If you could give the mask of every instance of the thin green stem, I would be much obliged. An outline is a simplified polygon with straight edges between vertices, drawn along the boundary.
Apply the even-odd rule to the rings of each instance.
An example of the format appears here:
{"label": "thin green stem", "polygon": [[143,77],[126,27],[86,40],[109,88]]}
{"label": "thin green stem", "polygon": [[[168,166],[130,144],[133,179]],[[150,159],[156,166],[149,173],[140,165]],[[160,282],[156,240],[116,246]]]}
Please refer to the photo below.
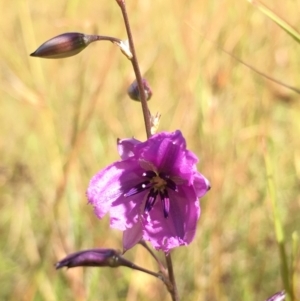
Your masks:
{"label": "thin green stem", "polygon": [[108,36],[92,35],[90,35],[90,39],[94,41],[102,41],[104,40],[109,41],[113,43],[117,43],[118,44],[122,42],[122,40],[114,37]]}
{"label": "thin green stem", "polygon": [[151,135],[151,124],[147,102],[147,101],[143,85],[142,77],[141,74],[137,58],[134,45],[133,38],[131,31],[131,28],[129,23],[128,14],[127,15],[125,0],[116,0],[121,9],[125,25],[129,43],[130,49],[130,50],[132,54],[131,62],[134,70],[137,82],[139,89],[143,114],[145,125],[146,133],[148,139]]}
{"label": "thin green stem", "polygon": [[265,166],[267,174],[267,178],[268,190],[271,202],[273,213],[274,225],[274,229],[279,250],[280,257],[281,263],[281,272],[282,278],[285,288],[287,295],[287,300],[290,301],[294,300],[292,288],[290,282],[290,277],[288,264],[288,260],[285,248],[285,240],[284,231],[281,220],[280,213],[277,200],[275,184],[274,180],[273,169],[270,157],[266,145],[264,145],[264,154]]}
{"label": "thin green stem", "polygon": [[140,271],[153,276],[159,279],[165,284],[169,291],[170,291],[170,288],[172,288],[172,284],[170,282],[169,278],[167,274],[162,272],[163,271],[155,272],[154,272],[139,266],[130,261],[126,259],[121,256],[117,256],[116,259],[118,264],[124,266]]}
{"label": "thin green stem", "polygon": [[170,281],[172,285],[171,289],[169,289],[170,295],[171,293],[172,299],[174,301],[179,301],[179,298],[176,283],[175,278],[172,261],[170,252],[169,254],[165,253],[165,256],[168,270],[169,278]]}
{"label": "thin green stem", "polygon": [[[132,269],[138,270],[142,272],[146,273],[160,279],[164,282],[164,276],[163,278],[161,273],[159,273],[153,272],[149,270],[139,266],[131,262],[126,260],[127,259],[122,258],[123,265],[128,267]],[[127,262],[127,264],[124,263]]]}
{"label": "thin green stem", "polygon": [[155,260],[157,263],[161,272],[165,275],[167,276],[167,271],[165,267],[156,255],[152,250],[150,247],[149,249],[149,247],[144,240],[142,240],[138,243],[141,245],[146,249]]}

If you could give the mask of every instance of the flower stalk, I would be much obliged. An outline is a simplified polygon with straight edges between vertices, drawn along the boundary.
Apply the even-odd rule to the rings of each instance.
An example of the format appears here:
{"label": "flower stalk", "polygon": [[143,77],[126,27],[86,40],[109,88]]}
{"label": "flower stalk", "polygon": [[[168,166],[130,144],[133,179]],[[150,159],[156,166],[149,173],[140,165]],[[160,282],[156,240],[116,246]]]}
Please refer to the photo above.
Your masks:
{"label": "flower stalk", "polygon": [[[190,244],[195,237],[196,225],[201,213],[199,200],[210,188],[209,182],[197,169],[198,157],[187,149],[186,142],[180,131],[155,133],[159,123],[160,115],[151,116],[147,103],[152,95],[152,91],[147,81],[141,75],[126,7],[125,0],[116,0],[121,10],[127,34],[128,40],[123,41],[116,38],[107,36],[91,35],[75,32],[64,33],[49,40],[42,44],[31,56],[50,59],[57,59],[69,57],[77,54],[87,47],[92,42],[106,40],[118,45],[124,55],[131,61],[136,79],[127,91],[130,98],[141,102],[147,140],[142,142],[133,138],[125,139],[118,139],[117,146],[121,159],[100,171],[91,179],[87,192],[88,201],[94,207],[95,213],[101,220],[106,213],[110,213],[110,226],[123,231],[123,252],[113,249],[89,249],[70,254],[56,264],[56,269],[79,267],[109,267],[114,268],[122,266],[138,270],[162,280],[174,301],[179,300],[170,250],[177,247]],[[158,265],[159,272],[154,272],[139,266],[124,258],[123,254],[139,243],[144,247],[156,261]],[[149,241],[154,249],[163,251],[165,255],[164,265],[144,241]]]}
{"label": "flower stalk", "polygon": [[139,89],[140,93],[140,97],[145,126],[147,138],[151,137],[151,123],[149,111],[147,103],[147,98],[146,94],[144,90],[143,80],[141,74],[139,66],[135,49],[134,44],[133,38],[129,21],[128,15],[127,13],[125,0],[116,0],[121,10],[124,22],[126,29],[128,39],[130,48],[132,55],[131,61],[134,71]]}
{"label": "flower stalk", "polygon": [[[126,7],[125,0],[116,0],[121,9],[126,29],[130,47],[132,55],[133,55],[131,60],[134,71],[136,76],[136,80],[138,85],[143,114],[144,119],[147,138],[151,138],[151,118],[148,107],[147,102],[147,96],[144,89],[144,85],[142,77],[140,71],[135,49],[127,12]],[[173,271],[171,256],[170,254],[165,253],[167,265],[168,269],[169,279],[172,285],[170,286],[166,285],[171,295],[173,301],[179,301],[178,295],[174,272]]]}
{"label": "flower stalk", "polygon": [[160,260],[153,251],[147,244],[144,240],[142,240],[138,243],[141,245],[146,249],[155,260],[156,261],[161,272],[166,276],[167,276],[167,271],[165,267]]}
{"label": "flower stalk", "polygon": [[170,282],[172,283],[172,287],[168,289],[171,295],[172,299],[172,301],[179,301],[178,291],[177,288],[173,266],[172,262],[171,253],[165,253],[165,255],[168,271]]}

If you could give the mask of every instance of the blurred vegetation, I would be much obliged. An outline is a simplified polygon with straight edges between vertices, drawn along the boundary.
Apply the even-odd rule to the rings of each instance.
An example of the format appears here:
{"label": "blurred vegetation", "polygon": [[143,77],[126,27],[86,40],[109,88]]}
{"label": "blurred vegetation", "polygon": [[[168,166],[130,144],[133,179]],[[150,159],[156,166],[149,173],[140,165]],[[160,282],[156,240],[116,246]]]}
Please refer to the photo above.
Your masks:
{"label": "blurred vegetation", "polygon": [[[177,249],[173,256],[180,294],[185,301],[263,300],[283,288],[280,272],[279,254],[273,225],[272,204],[268,193],[267,174],[264,162],[266,155],[271,162],[279,210],[287,241],[286,250],[290,258],[292,251],[292,234],[300,228],[300,113],[300,97],[296,93],[265,79],[217,48],[216,44],[268,75],[299,88],[300,84],[300,64],[299,45],[279,27],[248,2],[236,0],[188,1],[174,1],[126,0],[141,68],[155,93],[149,104],[152,113],[159,111],[162,115],[160,130],[172,131],[179,128],[186,137],[189,148],[200,157],[199,170],[211,181],[212,189],[201,202],[202,213],[196,238],[190,246]],[[28,57],[30,53],[46,40],[61,33],[72,31],[126,37],[121,14],[114,1],[49,1],[17,0],[13,3],[1,0],[0,94],[0,200],[0,300],[40,301],[71,300],[170,300],[160,281],[138,272],[124,269],[76,269],[56,271],[52,265],[67,254],[79,250],[94,247],[121,248],[121,232],[109,229],[108,218],[100,221],[94,216],[92,207],[87,205],[85,191],[91,176],[108,164],[118,159],[115,139],[133,136],[144,141],[145,135],[140,105],[130,100],[126,93],[127,87],[135,79],[130,63],[115,46],[107,42],[93,44],[77,56],[61,60],[46,60]],[[300,2],[267,0],[266,4],[296,28],[300,30]],[[139,264],[157,270],[155,264],[140,246],[128,252],[127,256]],[[300,296],[300,263],[298,254],[295,263],[295,293]]]}

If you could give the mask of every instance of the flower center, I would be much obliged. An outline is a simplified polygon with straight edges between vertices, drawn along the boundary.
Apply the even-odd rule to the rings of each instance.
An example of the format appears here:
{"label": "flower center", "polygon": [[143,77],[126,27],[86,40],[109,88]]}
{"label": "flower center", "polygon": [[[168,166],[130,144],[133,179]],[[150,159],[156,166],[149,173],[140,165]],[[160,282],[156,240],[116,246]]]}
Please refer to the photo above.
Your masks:
{"label": "flower center", "polygon": [[142,176],[148,179],[136,185],[123,195],[127,197],[137,194],[146,190],[149,190],[146,200],[144,211],[146,213],[150,212],[154,205],[156,201],[158,194],[161,200],[164,217],[167,218],[169,214],[170,208],[170,200],[168,192],[168,189],[170,189],[177,192],[178,191],[176,183],[170,178],[170,176],[163,173],[157,173],[151,170],[143,173]]}
{"label": "flower center", "polygon": [[162,178],[158,175],[154,176],[151,180],[150,178],[150,183],[152,183],[153,187],[152,185],[153,189],[159,190],[163,190],[167,185],[167,182]]}

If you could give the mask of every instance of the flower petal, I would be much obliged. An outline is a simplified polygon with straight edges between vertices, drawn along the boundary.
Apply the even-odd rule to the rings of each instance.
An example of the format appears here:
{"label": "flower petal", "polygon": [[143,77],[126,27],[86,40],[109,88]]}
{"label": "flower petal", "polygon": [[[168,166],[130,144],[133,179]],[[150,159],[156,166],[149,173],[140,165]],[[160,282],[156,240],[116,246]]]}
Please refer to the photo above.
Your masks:
{"label": "flower petal", "polygon": [[192,186],[185,186],[181,185],[178,192],[169,191],[170,203],[170,209],[168,218],[164,218],[160,202],[157,202],[147,216],[144,215],[143,223],[144,229],[143,238],[151,242],[151,243],[156,249],[160,249],[168,253],[172,248],[189,244],[193,239],[195,234],[197,222],[200,215],[200,208],[198,199]]}
{"label": "flower petal", "polygon": [[137,222],[133,227],[129,228],[123,232],[123,246],[124,252],[129,249],[131,248],[139,242],[142,238],[142,232],[143,234],[142,228],[142,224],[139,222]]}
{"label": "flower petal", "polygon": [[[87,192],[88,201],[94,206],[95,214],[101,219],[108,212],[110,212],[110,222],[112,227],[123,230],[137,222],[139,211],[139,207],[136,203],[138,198],[133,197],[127,198],[123,196],[129,189],[135,185],[140,178],[143,171],[137,163],[136,160],[129,159],[127,160],[117,162],[109,166],[94,176],[90,182]],[[139,198],[143,196],[141,194]]]}
{"label": "flower petal", "polygon": [[131,138],[127,139],[118,139],[117,144],[118,152],[120,156],[123,160],[134,156],[134,149],[137,144],[141,143],[140,141],[134,138]]}
{"label": "flower petal", "polygon": [[[89,202],[94,206],[97,217],[102,218],[108,211],[110,215],[110,226],[124,231],[123,244],[125,250],[132,247],[142,239],[148,240],[156,248],[168,252],[173,248],[190,243],[194,238],[197,222],[200,216],[200,207],[198,198],[203,196],[210,187],[208,180],[198,172],[196,164],[198,160],[197,156],[186,148],[186,142],[179,130],[172,133],[165,132],[154,135],[144,142],[133,139],[126,139],[118,140],[118,150],[122,160],[109,166],[93,177],[87,192]],[[159,176],[163,183],[161,187],[151,179]]]}
{"label": "flower petal", "polygon": [[110,211],[110,226],[114,228],[119,229],[123,231],[134,226],[138,221],[142,211],[145,197],[147,192],[144,192],[137,195],[131,196],[127,198],[122,196],[113,202]]}
{"label": "flower petal", "polygon": [[198,197],[199,198],[205,195],[208,190],[210,190],[211,187],[209,182],[201,173],[197,172],[195,172],[194,177],[194,183],[193,181],[194,188]]}
{"label": "flower petal", "polygon": [[[179,131],[177,131],[168,135],[165,133],[161,133],[153,136],[145,142],[136,145],[134,152],[136,157],[139,158],[141,166],[146,169],[150,167],[154,168],[171,176],[177,175],[182,179],[187,181],[187,184],[191,185],[193,173],[196,169],[196,164],[198,160],[195,154],[185,149],[185,141]],[[175,137],[174,141],[170,138]]]}
{"label": "flower petal", "polygon": [[181,132],[182,131],[177,130],[175,131],[170,133],[168,132],[164,132],[158,133],[152,136],[149,140],[151,140],[151,139],[159,141],[160,140],[165,140],[167,139],[171,141],[175,144],[178,145],[184,149],[186,149],[186,142]]}

